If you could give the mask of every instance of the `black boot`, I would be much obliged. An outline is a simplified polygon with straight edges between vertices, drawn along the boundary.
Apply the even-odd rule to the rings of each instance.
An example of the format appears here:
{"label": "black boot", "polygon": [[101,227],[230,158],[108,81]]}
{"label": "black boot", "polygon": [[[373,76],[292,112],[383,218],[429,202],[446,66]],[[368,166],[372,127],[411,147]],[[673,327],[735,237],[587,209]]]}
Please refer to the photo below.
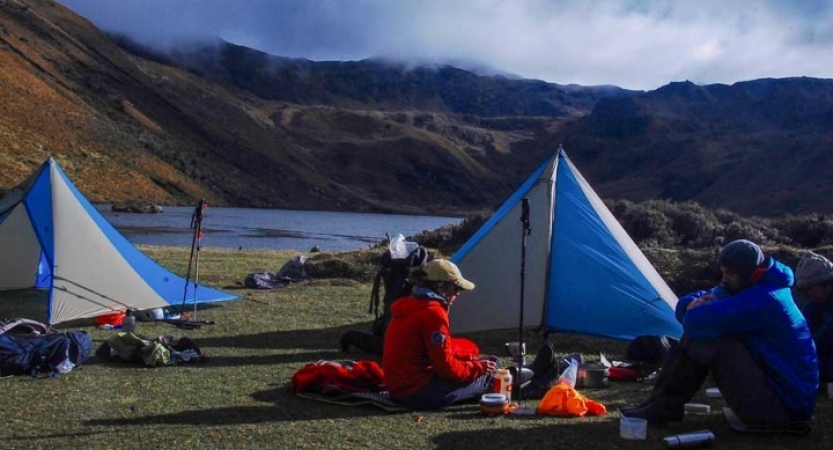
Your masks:
{"label": "black boot", "polygon": [[670,370],[670,366],[668,367],[664,367],[660,369],[658,374],[654,381],[654,386],[648,398],[636,405],[629,405],[619,408],[619,412],[627,416],[629,411],[639,409],[652,404],[666,382],[668,377],[667,374]]}
{"label": "black boot", "polygon": [[555,352],[552,346],[549,342],[545,342],[540,348],[531,364],[527,366],[534,374],[534,378],[537,378],[550,370],[556,362]]}
{"label": "black boot", "polygon": [[557,384],[560,375],[555,366],[552,366],[548,371],[538,374],[522,389],[523,399],[541,399],[551,388]]}
{"label": "black boot", "polygon": [[661,392],[668,379],[668,375],[673,369],[684,350],[678,347],[675,347],[670,350],[665,359],[662,366],[658,370],[658,374],[654,380],[654,386],[648,398],[637,405],[631,405],[625,406],[619,409],[620,413],[625,414],[627,417],[629,411],[645,407],[654,402],[659,392]]}
{"label": "black boot", "polygon": [[682,421],[684,414],[684,406],[702,386],[702,384],[709,372],[709,368],[698,363],[688,356],[683,349],[678,355],[663,368],[664,375],[659,378],[652,394],[653,400],[637,408],[625,409],[622,413],[626,416],[646,419],[651,424],[659,424]]}

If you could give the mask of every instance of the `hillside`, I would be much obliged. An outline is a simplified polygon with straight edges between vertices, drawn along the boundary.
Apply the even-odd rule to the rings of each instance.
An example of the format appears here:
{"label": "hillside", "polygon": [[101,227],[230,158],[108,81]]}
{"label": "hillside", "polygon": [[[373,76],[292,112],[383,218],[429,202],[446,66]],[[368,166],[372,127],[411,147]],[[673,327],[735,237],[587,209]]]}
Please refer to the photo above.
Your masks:
{"label": "hillside", "polygon": [[[90,200],[101,202],[135,199],[179,205],[204,196],[216,205],[451,214],[492,207],[550,150],[536,145],[539,138],[562,126],[566,118],[587,113],[598,97],[621,92],[614,88],[579,88],[489,77],[457,102],[457,85],[482,78],[453,68],[439,70],[441,79],[448,70],[458,80],[436,87],[430,76],[420,78],[418,86],[395,99],[386,93],[365,102],[362,89],[375,89],[376,79],[349,81],[354,72],[369,67],[390,80],[389,89],[415,82],[406,73],[375,63],[304,63],[302,69],[324,74],[322,79],[286,86],[283,78],[271,78],[246,61],[264,59],[265,55],[228,44],[216,72],[198,65],[187,71],[125,51],[94,26],[57,3],[48,0],[0,1],[0,61],[4,69],[0,75],[0,149],[0,185],[4,190],[14,186],[49,155],[53,155]],[[500,106],[507,99],[515,99],[515,107],[480,115],[467,113],[478,110],[478,99]],[[537,116],[535,90],[547,90],[546,115]],[[428,107],[436,101],[421,94],[423,89],[440,91],[438,108]],[[298,96],[280,96],[285,91]]]}
{"label": "hillside", "polygon": [[563,142],[571,156],[593,182],[601,196],[625,198],[636,201],[657,198],[685,201],[692,200],[712,208],[723,207],[745,215],[795,214],[833,211],[833,182],[828,171],[833,141],[833,80],[806,78],[763,79],[727,85],[699,86],[689,82],[672,83],[656,90],[628,98],[606,99],[599,102],[591,113],[555,136],[551,142]]}
{"label": "hillside", "polygon": [[222,41],[189,45],[166,52],[157,51],[140,45],[123,36],[117,36],[113,39],[123,48],[139,56],[194,73],[204,79],[239,88],[264,99],[298,104],[333,106],[347,109],[387,111],[415,111],[472,115],[482,117],[579,117],[585,115],[602,98],[630,95],[634,92],[611,86],[565,86],[536,80],[510,79],[500,76],[481,76],[449,65],[413,66],[400,62],[377,59],[342,62],[333,61],[315,62],[309,60],[284,58]]}
{"label": "hillside", "polygon": [[774,215],[782,213],[833,212],[832,182],[825,172],[829,144],[833,141],[833,81],[807,78],[754,80],[730,85],[699,86],[688,82],[672,83],[650,92],[628,91],[609,86],[588,87],[479,75],[450,66],[412,67],[391,61],[313,62],[270,55],[222,41],[185,46],[164,53],[136,45],[124,37],[111,37],[58,3],[48,0],[0,0],[0,190],[9,190],[52,154],[83,193],[95,202],[148,201],[165,205],[190,204],[202,196],[215,205],[432,214],[462,214],[494,208],[546,157],[562,143],[572,159],[603,197],[639,201],[652,198],[698,202],[710,207],[724,207],[746,215]]}

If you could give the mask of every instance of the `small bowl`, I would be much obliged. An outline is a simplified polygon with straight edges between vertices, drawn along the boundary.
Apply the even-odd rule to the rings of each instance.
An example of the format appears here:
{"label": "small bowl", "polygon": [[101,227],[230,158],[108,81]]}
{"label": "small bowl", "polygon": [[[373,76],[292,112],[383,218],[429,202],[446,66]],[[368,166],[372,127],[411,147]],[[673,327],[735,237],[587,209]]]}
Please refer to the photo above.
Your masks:
{"label": "small bowl", "polygon": [[487,415],[500,415],[508,413],[509,409],[509,401],[507,395],[496,393],[489,393],[482,396],[480,402],[480,408],[481,412]]}

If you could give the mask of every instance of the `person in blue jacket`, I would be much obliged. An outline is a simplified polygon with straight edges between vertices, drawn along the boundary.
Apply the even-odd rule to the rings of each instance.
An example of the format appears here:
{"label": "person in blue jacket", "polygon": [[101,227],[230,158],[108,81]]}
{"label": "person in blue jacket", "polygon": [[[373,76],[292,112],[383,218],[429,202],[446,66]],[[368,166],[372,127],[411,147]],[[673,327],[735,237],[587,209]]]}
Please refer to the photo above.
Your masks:
{"label": "person in blue jacket", "polygon": [[676,307],[676,317],[682,323],[684,332],[679,345],[665,360],[650,397],[642,404],[621,410],[625,416],[643,418],[652,424],[683,420],[684,406],[701,387],[710,372],[727,404],[747,426],[776,426],[794,422],[807,422],[813,414],[819,381],[818,366],[814,342],[808,325],[795,303],[790,289],[794,281],[793,272],[789,267],[765,255],[758,245],[747,240],[736,240],[722,247],[717,259],[722,275],[721,284],[712,290],[695,292],[680,298]]}
{"label": "person in blue jacket", "polygon": [[819,363],[820,381],[826,383],[833,382],[833,262],[821,255],[811,252],[806,252],[796,267],[796,288],[810,301],[802,306],[801,310],[807,321],[813,336],[816,346]]}

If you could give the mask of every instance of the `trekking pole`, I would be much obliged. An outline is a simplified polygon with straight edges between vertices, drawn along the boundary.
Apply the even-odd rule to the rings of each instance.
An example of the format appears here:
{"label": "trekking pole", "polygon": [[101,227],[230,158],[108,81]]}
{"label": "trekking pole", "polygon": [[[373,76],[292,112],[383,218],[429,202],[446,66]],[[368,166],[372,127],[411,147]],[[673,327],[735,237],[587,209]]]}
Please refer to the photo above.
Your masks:
{"label": "trekking pole", "polygon": [[522,397],[521,391],[522,381],[522,376],[524,363],[525,347],[523,332],[525,284],[525,264],[527,237],[531,232],[530,219],[529,220],[530,208],[529,198],[522,198],[522,215],[521,215],[522,229],[521,263],[520,276],[520,305],[518,335],[518,341],[519,345],[517,359],[517,375],[514,389],[517,394],[518,402]]}
{"label": "trekking pole", "polygon": [[[204,209],[208,208],[208,202],[204,199],[200,199],[192,215],[190,227],[194,230],[192,238],[191,250],[185,285],[185,290],[182,303],[180,310],[184,311],[185,305],[187,298],[188,285],[191,278],[191,270],[193,265],[195,269],[194,290],[194,313],[192,320],[196,320],[197,298],[197,291],[199,276],[199,268],[201,241],[202,234],[201,227]],[[195,261],[195,253],[196,255],[196,264]]]}

